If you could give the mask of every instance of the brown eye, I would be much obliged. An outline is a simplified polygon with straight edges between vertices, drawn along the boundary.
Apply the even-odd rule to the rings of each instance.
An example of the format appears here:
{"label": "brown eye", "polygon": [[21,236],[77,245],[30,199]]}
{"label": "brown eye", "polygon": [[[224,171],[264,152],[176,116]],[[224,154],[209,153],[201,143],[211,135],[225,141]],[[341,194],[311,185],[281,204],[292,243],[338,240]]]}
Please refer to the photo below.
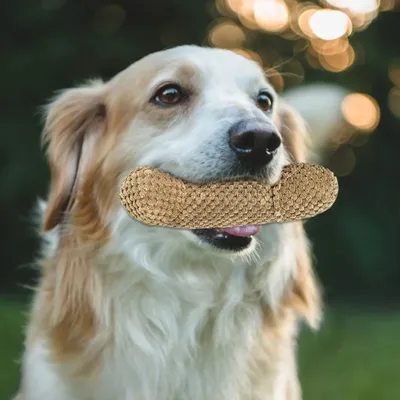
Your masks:
{"label": "brown eye", "polygon": [[267,92],[260,92],[257,97],[257,103],[260,108],[261,109],[266,112],[267,112],[271,111],[273,103],[272,96]]}
{"label": "brown eye", "polygon": [[182,99],[183,97],[181,88],[177,85],[172,84],[164,86],[157,91],[153,99],[153,102],[160,105],[168,105],[166,106],[174,105],[178,104]]}

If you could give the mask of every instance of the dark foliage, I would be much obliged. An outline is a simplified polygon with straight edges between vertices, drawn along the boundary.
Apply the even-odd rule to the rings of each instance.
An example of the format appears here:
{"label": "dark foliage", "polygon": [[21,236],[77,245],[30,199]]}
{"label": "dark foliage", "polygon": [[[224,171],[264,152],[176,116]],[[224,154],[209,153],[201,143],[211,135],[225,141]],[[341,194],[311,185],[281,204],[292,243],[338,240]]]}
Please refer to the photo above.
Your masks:
{"label": "dark foliage", "polygon": [[[2,100],[0,126],[0,291],[5,292],[17,292],[22,284],[30,284],[36,274],[30,265],[37,255],[38,243],[35,238],[32,214],[37,197],[46,195],[49,174],[40,145],[41,118],[40,108],[56,90],[73,86],[89,78],[100,77],[107,79],[147,53],[164,48],[186,43],[202,44],[207,34],[207,28],[215,16],[214,3],[197,0],[143,0],[111,2],[91,0],[16,0],[5,2],[0,6],[0,37],[3,57],[0,66]],[[352,90],[372,95],[380,104],[382,113],[380,126],[363,147],[354,147],[357,160],[355,168],[350,175],[340,179],[340,196],[333,210],[306,224],[315,247],[318,272],[328,295],[347,300],[395,301],[400,295],[400,251],[399,247],[400,203],[400,168],[397,161],[400,147],[400,121],[393,116],[387,106],[388,92],[392,86],[388,76],[388,63],[398,56],[399,13],[382,13],[367,30],[350,37],[364,47],[365,59],[343,73],[335,74],[309,68],[300,55],[296,56],[306,67],[306,82],[325,81],[338,82]],[[277,48],[284,57],[293,57],[292,42],[275,35],[255,34],[253,44],[258,48]]]}

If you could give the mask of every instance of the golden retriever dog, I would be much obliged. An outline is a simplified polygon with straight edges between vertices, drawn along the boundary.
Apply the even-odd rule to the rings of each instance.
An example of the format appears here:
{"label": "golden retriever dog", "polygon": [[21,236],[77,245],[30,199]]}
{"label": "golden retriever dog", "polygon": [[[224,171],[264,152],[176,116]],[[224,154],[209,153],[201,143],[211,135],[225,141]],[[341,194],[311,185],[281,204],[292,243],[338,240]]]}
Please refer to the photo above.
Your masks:
{"label": "golden retriever dog", "polygon": [[40,262],[41,276],[35,295],[27,332],[18,400],[300,400],[301,391],[297,376],[296,339],[299,324],[303,319],[316,328],[320,319],[320,294],[311,263],[309,245],[301,222],[200,230],[172,229],[145,225],[129,217],[120,204],[118,194],[123,178],[137,166],[158,167],[185,180],[196,182],[245,177],[260,178],[271,184],[277,181],[285,163],[307,161],[306,134],[301,118],[278,97],[258,64],[231,51],[186,45],[152,54],[136,62],[107,82],[95,81],[61,92],[46,109],[44,135],[51,171],[51,184],[47,201],[42,204],[43,250]]}

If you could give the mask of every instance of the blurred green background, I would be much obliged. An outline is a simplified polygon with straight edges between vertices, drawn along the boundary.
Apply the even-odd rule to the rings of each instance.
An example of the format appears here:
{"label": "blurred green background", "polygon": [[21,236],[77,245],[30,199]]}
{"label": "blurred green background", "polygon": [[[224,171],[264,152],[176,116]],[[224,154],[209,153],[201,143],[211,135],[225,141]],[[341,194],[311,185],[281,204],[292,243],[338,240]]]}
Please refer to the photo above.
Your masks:
{"label": "blurred green background", "polygon": [[346,98],[341,121],[345,127],[334,139],[325,161],[339,176],[340,194],[336,204],[330,211],[307,223],[307,229],[314,246],[318,274],[324,287],[327,310],[326,320],[319,334],[303,332],[300,341],[300,372],[306,400],[396,400],[400,398],[400,263],[400,165],[400,3],[396,0],[332,0],[308,2],[296,0],[141,0],[119,1],[79,0],[7,0],[0,5],[0,41],[2,48],[1,75],[0,157],[0,399],[9,399],[18,384],[18,361],[22,348],[22,335],[31,292],[25,287],[34,284],[36,274],[32,264],[37,256],[38,246],[32,214],[36,199],[46,195],[49,173],[40,145],[41,117],[40,108],[56,90],[75,85],[91,77],[109,78],[145,54],[168,47],[189,43],[231,48],[262,63],[266,69],[274,72],[273,82],[278,91],[286,91],[305,84],[330,83],[359,95]]}

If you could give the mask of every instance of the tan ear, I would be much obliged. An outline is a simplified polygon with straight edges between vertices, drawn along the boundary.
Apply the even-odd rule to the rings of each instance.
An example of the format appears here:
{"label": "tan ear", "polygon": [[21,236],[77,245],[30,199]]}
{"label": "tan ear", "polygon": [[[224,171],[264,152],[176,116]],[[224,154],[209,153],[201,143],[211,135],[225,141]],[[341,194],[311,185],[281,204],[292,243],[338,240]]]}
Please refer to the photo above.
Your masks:
{"label": "tan ear", "polygon": [[294,276],[292,290],[289,299],[290,307],[294,309],[300,316],[304,318],[313,329],[317,329],[320,323],[322,311],[321,288],[313,270],[310,246],[307,239],[302,222],[296,222],[297,245],[296,250],[296,268]]}
{"label": "tan ear", "polygon": [[308,144],[310,139],[305,121],[295,110],[283,101],[281,101],[279,107],[279,119],[278,126],[283,139],[283,142],[291,157],[293,162],[306,162],[308,158]]}
{"label": "tan ear", "polygon": [[93,81],[81,87],[66,90],[47,106],[47,110],[43,135],[43,140],[46,145],[51,173],[51,183],[47,209],[45,213],[43,227],[44,231],[50,230],[59,224],[63,216],[72,205],[82,176],[93,156],[95,139],[104,131],[105,125],[106,111],[104,103],[104,84],[99,81]]}

